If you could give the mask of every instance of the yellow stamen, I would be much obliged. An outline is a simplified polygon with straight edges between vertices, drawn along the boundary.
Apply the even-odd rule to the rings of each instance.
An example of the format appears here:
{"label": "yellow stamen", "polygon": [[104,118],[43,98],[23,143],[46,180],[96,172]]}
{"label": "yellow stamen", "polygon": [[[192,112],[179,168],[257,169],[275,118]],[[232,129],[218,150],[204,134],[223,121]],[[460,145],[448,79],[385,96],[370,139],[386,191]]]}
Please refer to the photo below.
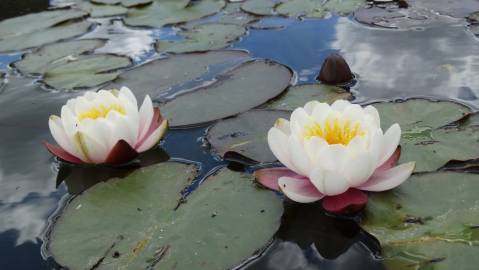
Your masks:
{"label": "yellow stamen", "polygon": [[362,130],[359,123],[352,124],[348,119],[342,121],[337,118],[333,119],[327,119],[324,123],[324,125],[314,122],[305,126],[304,136],[307,140],[312,137],[320,137],[324,139],[328,144],[340,144],[347,145],[351,140],[357,136],[364,136],[366,132]]}
{"label": "yellow stamen", "polygon": [[107,106],[103,105],[99,105],[94,107],[92,107],[88,110],[79,114],[78,118],[80,121],[86,119],[92,119],[94,120],[98,118],[106,118],[109,112],[114,111],[124,115],[126,114],[126,110],[125,109],[122,105],[118,104],[114,104]]}

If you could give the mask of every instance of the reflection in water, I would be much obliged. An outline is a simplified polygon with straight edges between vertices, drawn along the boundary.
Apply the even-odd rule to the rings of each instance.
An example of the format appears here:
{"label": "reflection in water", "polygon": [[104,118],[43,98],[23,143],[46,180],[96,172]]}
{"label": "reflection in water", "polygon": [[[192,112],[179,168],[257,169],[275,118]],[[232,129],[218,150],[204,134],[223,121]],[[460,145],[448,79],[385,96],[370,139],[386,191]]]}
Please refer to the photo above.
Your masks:
{"label": "reflection in water", "polygon": [[477,108],[479,107],[477,99],[479,92],[479,45],[472,35],[467,32],[464,25],[435,25],[420,31],[389,31],[365,28],[357,25],[346,19],[340,19],[336,27],[336,41],[332,42],[332,47],[340,51],[349,63],[352,71],[359,74],[359,83],[356,89],[360,94],[360,101],[414,97],[424,96],[446,99],[456,99]]}
{"label": "reflection in water", "polygon": [[330,269],[339,270],[361,269],[376,270],[384,270],[383,263],[371,254],[379,254],[380,246],[376,239],[362,230],[354,220],[329,216],[323,212],[320,203],[306,204],[300,204],[285,200],[285,211],[282,218],[281,226],[276,235],[276,240],[265,252],[262,256],[244,269],[251,270],[300,270],[319,269],[326,270]]}

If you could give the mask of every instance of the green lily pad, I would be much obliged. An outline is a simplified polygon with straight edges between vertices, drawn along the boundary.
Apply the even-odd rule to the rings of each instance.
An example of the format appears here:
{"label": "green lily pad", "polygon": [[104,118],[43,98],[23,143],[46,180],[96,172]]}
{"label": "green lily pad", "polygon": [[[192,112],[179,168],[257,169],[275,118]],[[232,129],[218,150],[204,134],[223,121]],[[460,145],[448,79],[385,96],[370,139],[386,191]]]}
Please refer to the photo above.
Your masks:
{"label": "green lily pad", "polygon": [[285,1],[273,0],[247,0],[241,5],[241,9],[245,11],[254,15],[264,16],[273,15],[275,14],[275,7],[279,4]]}
{"label": "green lily pad", "polygon": [[93,24],[89,22],[84,21],[79,23],[64,24],[57,26],[36,31],[31,33],[27,33],[22,35],[11,36],[5,39],[0,39],[0,52],[6,52],[19,51],[35,47],[38,47],[46,44],[53,43],[58,41],[65,40],[79,36],[87,32]]}
{"label": "green lily pad", "polygon": [[256,107],[279,95],[288,87],[294,74],[286,67],[277,63],[265,60],[254,60],[245,63],[217,77],[216,82],[192,92],[179,96],[171,101],[166,103],[162,107],[162,111],[165,117],[168,118],[172,127],[181,127],[204,123],[232,116]]}
{"label": "green lily pad", "polygon": [[221,10],[225,5],[225,0],[211,0],[187,1],[183,0],[179,1],[175,0],[156,0],[150,6],[134,8],[130,9],[127,16],[124,21],[127,25],[134,26],[146,26],[159,28],[166,25],[175,24],[202,18],[203,17],[214,14]]}
{"label": "green lily pad", "polygon": [[429,171],[434,171],[446,164],[450,160],[466,160],[479,157],[479,131],[477,127],[472,125],[465,125],[460,128],[448,128],[442,127],[458,119],[471,111],[467,107],[454,103],[445,101],[437,102],[420,99],[413,99],[405,102],[395,103],[381,103],[373,104],[378,110],[381,116],[381,124],[384,130],[394,123],[399,123],[402,129],[402,136],[401,140],[402,152],[400,162],[412,161],[416,161],[416,172]]}
{"label": "green lily pad", "polygon": [[64,22],[75,19],[82,18],[88,14],[83,11],[72,9],[65,10],[64,8],[59,10],[47,11],[25,15],[1,21],[0,24],[0,39],[6,39],[17,38],[24,35],[34,33],[57,25]]}
{"label": "green lily pad", "polygon": [[110,5],[116,5],[120,4],[126,7],[131,7],[136,6],[149,4],[153,2],[155,0],[90,0],[92,3]]}
{"label": "green lily pad", "polygon": [[278,118],[289,118],[290,112],[271,110],[253,110],[241,114],[236,117],[219,121],[208,130],[207,139],[213,149],[214,152],[222,156],[228,152],[234,152],[253,160],[260,162],[273,162],[277,160],[269,148],[267,142],[267,132],[274,124]]}
{"label": "green lily pad", "polygon": [[58,263],[71,269],[119,269],[203,269],[208,270],[232,268],[264,246],[278,229],[282,212],[282,202],[273,192],[257,189],[252,176],[223,169],[217,174],[209,177],[187,199],[186,203],[178,204],[181,197],[180,193],[188,186],[195,174],[195,168],[190,165],[168,162],[141,169],[123,179],[114,179],[104,183],[100,183],[75,198],[66,208],[54,226],[50,238],[48,248]]}
{"label": "green lily pad", "polygon": [[354,11],[365,4],[365,0],[331,0],[327,1],[305,0],[292,0],[279,4],[275,10],[280,14],[287,16],[294,17],[298,17],[300,16],[312,18],[321,18],[325,16],[328,12],[332,12],[341,15],[346,15]]}
{"label": "green lily pad", "polygon": [[90,55],[80,56],[75,60],[54,66],[46,69],[43,78],[44,83],[56,89],[66,90],[79,89],[83,89],[98,86],[115,79],[121,72],[117,70],[131,65],[131,60],[127,57],[105,54],[97,54],[95,55]]}
{"label": "green lily pad", "polygon": [[428,269],[441,270],[457,269],[466,270],[472,270],[477,268],[479,247],[479,231],[478,227],[479,215],[479,198],[476,193],[479,188],[479,175],[473,174],[450,172],[440,172],[415,175],[399,187],[389,192],[371,193],[362,226],[380,240],[383,250],[383,255],[388,270],[404,270],[409,269],[424,270]]}
{"label": "green lily pad", "polygon": [[42,74],[47,69],[60,63],[64,63],[84,53],[91,52],[105,44],[105,40],[93,39],[91,40],[75,40],[47,45],[31,53],[26,54],[20,61],[14,63],[14,65],[22,74]]}
{"label": "green lily pad", "polygon": [[117,16],[126,15],[128,11],[128,9],[122,6],[114,5],[98,5],[93,3],[82,1],[84,2],[80,2],[75,5],[76,7],[89,13],[91,17],[102,17]]}
{"label": "green lily pad", "polygon": [[294,86],[290,87],[286,93],[282,96],[275,100],[269,103],[267,107],[271,109],[285,110],[289,110],[291,111],[298,107],[304,106],[308,101],[315,100],[326,103],[330,104],[337,100],[342,99],[348,100],[352,98],[352,94],[349,92],[339,87],[321,84],[308,84],[306,85],[302,85]]}
{"label": "green lily pad", "polygon": [[118,88],[122,86],[127,86],[140,98],[147,94],[154,98],[160,94],[164,94],[176,86],[186,83],[191,83],[204,76],[219,69],[219,71],[245,61],[251,59],[248,54],[242,51],[212,51],[212,52],[175,55],[165,59],[156,60],[135,68],[120,75],[109,88]]}
{"label": "green lily pad", "polygon": [[178,53],[198,51],[203,51],[219,49],[229,46],[230,43],[246,33],[246,29],[240,25],[232,24],[224,24],[211,23],[207,24],[203,24],[185,32],[179,34],[185,38],[183,40],[170,42],[166,41],[159,41],[157,44],[156,49],[161,52],[171,52]]}

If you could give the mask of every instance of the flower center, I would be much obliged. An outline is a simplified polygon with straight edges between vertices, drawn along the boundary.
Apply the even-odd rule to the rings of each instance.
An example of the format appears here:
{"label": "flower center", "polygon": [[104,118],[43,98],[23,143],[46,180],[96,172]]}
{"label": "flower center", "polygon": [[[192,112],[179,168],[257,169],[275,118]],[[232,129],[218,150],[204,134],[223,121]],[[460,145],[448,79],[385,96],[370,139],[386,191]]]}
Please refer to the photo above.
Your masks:
{"label": "flower center", "polygon": [[109,112],[114,111],[115,111],[123,115],[127,114],[125,109],[122,105],[118,104],[113,104],[108,106],[102,105],[95,106],[90,108],[90,109],[79,114],[78,118],[80,121],[86,119],[92,119],[94,120],[98,118],[106,118]]}
{"label": "flower center", "polygon": [[362,130],[360,125],[358,122],[352,123],[347,119],[342,121],[337,118],[333,119],[327,119],[322,126],[316,122],[306,125],[303,133],[304,137],[308,139],[312,137],[320,137],[324,139],[328,144],[340,144],[347,145],[351,140],[357,136],[363,136],[366,132]]}

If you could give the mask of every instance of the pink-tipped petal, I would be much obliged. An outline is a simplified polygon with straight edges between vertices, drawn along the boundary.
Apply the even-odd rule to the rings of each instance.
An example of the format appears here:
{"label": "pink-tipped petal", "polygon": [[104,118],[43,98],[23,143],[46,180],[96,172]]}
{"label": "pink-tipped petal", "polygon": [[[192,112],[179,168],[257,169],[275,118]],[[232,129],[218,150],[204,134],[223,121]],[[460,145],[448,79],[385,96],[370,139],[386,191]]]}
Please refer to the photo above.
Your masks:
{"label": "pink-tipped petal", "polygon": [[284,177],[303,178],[303,177],[299,175],[285,167],[276,167],[278,168],[273,168],[261,169],[254,172],[254,176],[255,176],[257,181],[264,186],[270,189],[278,191],[280,190],[279,188],[278,181],[280,177]]}
{"label": "pink-tipped petal", "polygon": [[122,140],[121,140],[117,142],[108,155],[107,159],[105,161],[106,164],[120,164],[128,162],[132,160],[138,156],[138,152],[133,149],[126,141]]}
{"label": "pink-tipped petal", "polygon": [[168,126],[168,122],[167,120],[163,120],[160,126],[150,134],[149,135],[142,143],[142,144],[138,146],[139,147],[135,150],[140,153],[144,152],[150,149],[159,143],[160,139],[163,137],[167,130]]}
{"label": "pink-tipped petal", "polygon": [[158,108],[154,108],[154,113],[150,123],[148,129],[142,138],[136,143],[135,148],[136,149],[138,149],[152,134],[153,133],[157,130],[165,119],[161,116],[160,109]]}
{"label": "pink-tipped petal", "polygon": [[390,157],[390,158],[383,163],[383,164],[376,168],[375,173],[377,173],[388,170],[395,166],[397,163],[400,157],[401,153],[401,146],[398,146],[395,151]]}
{"label": "pink-tipped petal", "polygon": [[279,178],[278,183],[281,190],[284,194],[286,196],[290,199],[297,202],[302,203],[309,203],[317,201],[323,198],[325,196],[318,191],[314,185],[306,178],[297,178],[284,176],[284,177]]}
{"label": "pink-tipped petal", "polygon": [[76,157],[72,155],[60,147],[55,145],[53,145],[47,142],[44,142],[44,144],[50,153],[51,153],[55,156],[65,161],[76,164],[80,164],[84,163],[83,161]]}
{"label": "pink-tipped petal", "polygon": [[339,214],[348,214],[355,213],[361,210],[367,204],[368,198],[367,194],[357,189],[352,188],[339,195],[333,196],[329,196],[325,197],[322,201],[322,205],[325,210],[332,213]]}
{"label": "pink-tipped petal", "polygon": [[415,166],[415,162],[410,162],[399,165],[388,170],[379,172],[375,172],[371,178],[364,184],[356,188],[363,190],[378,192],[392,189],[398,186],[408,179],[414,170]]}

